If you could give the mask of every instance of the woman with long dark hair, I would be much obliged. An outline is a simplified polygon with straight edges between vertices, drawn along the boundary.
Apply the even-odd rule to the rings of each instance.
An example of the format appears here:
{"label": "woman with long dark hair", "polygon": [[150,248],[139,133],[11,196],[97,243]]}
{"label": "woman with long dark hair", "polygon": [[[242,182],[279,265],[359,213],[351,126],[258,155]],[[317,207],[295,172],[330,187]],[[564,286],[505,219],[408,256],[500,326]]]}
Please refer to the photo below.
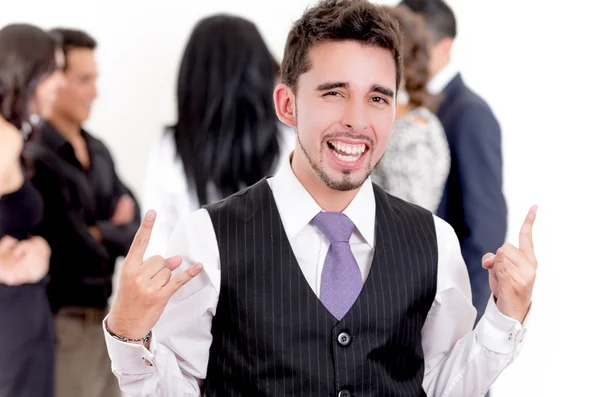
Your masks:
{"label": "woman with long dark hair", "polygon": [[273,92],[279,67],[253,23],[240,17],[220,14],[200,20],[193,29],[182,58],[177,84],[177,120],[160,138],[150,154],[143,204],[145,208],[155,209],[158,215],[152,238],[152,250],[161,253],[174,224],[178,218],[189,214],[201,206],[226,197],[276,171],[279,165],[293,149],[295,134],[278,122],[273,103]]}
{"label": "woman with long dark hair", "polygon": [[47,397],[54,395],[54,338],[52,316],[47,299],[45,278],[48,268],[50,249],[45,240],[31,234],[41,220],[43,208],[42,198],[25,177],[25,168],[21,155],[25,140],[32,130],[31,119],[34,114],[43,115],[53,100],[57,86],[63,82],[62,71],[63,56],[58,49],[58,43],[44,31],[34,26],[25,24],[13,24],[0,29],[0,367],[0,397]]}
{"label": "woman with long dark hair", "polygon": [[440,99],[427,92],[429,77],[428,65],[430,54],[428,38],[423,21],[405,5],[385,8],[400,25],[403,35],[403,56],[404,76],[398,97],[396,121],[393,134],[390,138],[385,155],[372,173],[373,180],[391,194],[435,212],[440,202],[450,166],[450,154],[444,129],[434,112]]}

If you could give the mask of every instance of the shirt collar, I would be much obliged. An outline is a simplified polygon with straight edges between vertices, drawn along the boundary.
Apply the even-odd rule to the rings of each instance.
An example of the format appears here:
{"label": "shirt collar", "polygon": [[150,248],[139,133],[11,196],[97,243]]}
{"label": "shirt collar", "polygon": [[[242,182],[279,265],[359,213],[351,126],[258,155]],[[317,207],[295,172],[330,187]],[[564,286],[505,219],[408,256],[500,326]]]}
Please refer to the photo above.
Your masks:
{"label": "shirt collar", "polygon": [[69,143],[58,131],[49,121],[44,121],[40,128],[40,138],[41,142],[51,149],[57,152],[64,146]]}
{"label": "shirt collar", "polygon": [[437,95],[441,93],[452,79],[459,73],[458,69],[457,64],[451,61],[432,78],[427,85],[427,89],[431,95]]}
{"label": "shirt collar", "polygon": [[[44,121],[41,125],[39,134],[41,142],[47,146],[51,149],[58,152],[62,148],[66,145],[71,145],[56,128],[48,121]],[[89,147],[90,142],[89,135],[83,128],[80,128],[81,133]]]}
{"label": "shirt collar", "polygon": [[[289,238],[295,237],[319,212],[323,211],[314,199],[297,178],[291,167],[291,154],[273,177],[268,180],[278,208],[285,232]],[[374,248],[375,232],[375,198],[370,176],[364,183],[352,201],[343,212],[352,220],[359,233],[370,246]]]}

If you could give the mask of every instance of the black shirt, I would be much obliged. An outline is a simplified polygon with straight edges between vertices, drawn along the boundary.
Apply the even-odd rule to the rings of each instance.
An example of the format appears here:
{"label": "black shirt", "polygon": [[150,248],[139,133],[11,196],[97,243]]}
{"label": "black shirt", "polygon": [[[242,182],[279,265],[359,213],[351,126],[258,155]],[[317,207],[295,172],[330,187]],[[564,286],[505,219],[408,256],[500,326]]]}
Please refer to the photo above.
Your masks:
{"label": "black shirt", "polygon": [[[105,307],[112,292],[112,278],[115,262],[118,257],[126,254],[140,223],[139,208],[137,202],[134,221],[125,225],[112,224],[110,219],[121,196],[133,194],[118,178],[111,155],[103,143],[82,129],[82,133],[89,154],[90,166],[86,171],[75,155],[73,147],[50,123],[43,123],[38,136],[25,150],[27,158],[33,162],[34,172],[32,182],[42,195],[44,202],[44,216],[37,233],[47,240],[52,250],[50,265],[50,281],[48,291],[52,309],[55,313],[62,306]],[[102,241],[98,242],[89,232],[90,226],[98,226],[102,235]]]}
{"label": "black shirt", "polygon": [[[0,284],[0,396],[23,397],[47,397],[52,395],[54,369],[54,342],[53,323],[46,292],[47,278],[39,282],[12,286]],[[0,197],[0,238],[8,235],[18,240],[29,238],[43,217],[43,199],[27,179],[20,189],[12,193]]]}
{"label": "black shirt", "polygon": [[43,202],[40,195],[29,181],[25,180],[24,184],[16,191],[0,197],[0,238],[8,235],[18,240],[28,239],[32,231],[42,220]]}

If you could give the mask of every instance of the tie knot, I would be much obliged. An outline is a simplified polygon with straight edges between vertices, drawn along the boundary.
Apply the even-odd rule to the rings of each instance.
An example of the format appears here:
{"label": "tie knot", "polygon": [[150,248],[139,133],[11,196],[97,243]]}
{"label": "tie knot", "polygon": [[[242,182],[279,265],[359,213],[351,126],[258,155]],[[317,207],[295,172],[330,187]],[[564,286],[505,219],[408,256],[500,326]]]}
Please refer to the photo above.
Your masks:
{"label": "tie knot", "polygon": [[348,243],[355,226],[351,219],[346,216],[345,214],[337,212],[321,212],[315,216],[312,223],[327,237],[331,244],[342,242]]}

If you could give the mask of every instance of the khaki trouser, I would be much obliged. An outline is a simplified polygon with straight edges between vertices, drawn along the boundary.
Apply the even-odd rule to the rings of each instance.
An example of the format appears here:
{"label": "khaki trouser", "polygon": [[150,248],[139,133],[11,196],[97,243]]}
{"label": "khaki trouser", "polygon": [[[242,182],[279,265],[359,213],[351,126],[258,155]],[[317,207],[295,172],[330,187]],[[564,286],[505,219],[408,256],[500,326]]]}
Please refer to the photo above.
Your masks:
{"label": "khaki trouser", "polygon": [[57,343],[56,352],[56,387],[55,397],[121,397],[117,379],[111,371],[111,364],[104,338],[101,322],[106,312],[102,310],[78,308],[63,308],[55,317],[55,323]]}

